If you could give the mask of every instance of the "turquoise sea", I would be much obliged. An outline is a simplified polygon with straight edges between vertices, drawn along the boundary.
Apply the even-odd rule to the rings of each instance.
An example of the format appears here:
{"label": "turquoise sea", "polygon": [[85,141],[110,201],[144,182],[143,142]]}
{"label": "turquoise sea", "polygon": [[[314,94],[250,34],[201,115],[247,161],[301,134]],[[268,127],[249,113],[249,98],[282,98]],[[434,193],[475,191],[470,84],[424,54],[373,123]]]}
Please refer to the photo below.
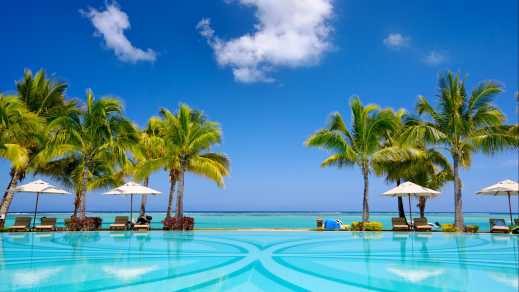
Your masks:
{"label": "turquoise sea", "polygon": [[[338,219],[339,218],[346,224],[361,220],[361,212],[191,212],[186,215],[195,217],[195,224],[196,228],[314,228],[316,217]],[[465,213],[465,224],[474,224],[479,225],[481,231],[488,231],[489,227],[489,218],[502,218],[509,222],[508,214],[500,213]],[[386,229],[391,229],[391,218],[397,216],[397,213],[385,212],[371,212],[370,221],[381,221]],[[88,216],[100,216],[103,220],[103,227],[107,228],[114,220],[115,216],[120,215],[129,215],[129,212],[89,212]],[[454,218],[452,213],[431,213],[426,214],[429,222],[433,223],[437,222],[441,224],[449,223],[453,223]],[[71,213],[38,213],[38,218],[44,216],[58,218],[58,225],[62,227],[65,217],[70,217]],[[161,228],[161,221],[165,216],[165,212],[151,212],[147,213],[153,217],[152,224],[152,228]],[[32,213],[10,213],[7,218],[6,226],[13,224],[15,215],[23,215],[32,216]],[[134,213],[134,218],[139,214]],[[414,214],[415,218],[419,214]]]}

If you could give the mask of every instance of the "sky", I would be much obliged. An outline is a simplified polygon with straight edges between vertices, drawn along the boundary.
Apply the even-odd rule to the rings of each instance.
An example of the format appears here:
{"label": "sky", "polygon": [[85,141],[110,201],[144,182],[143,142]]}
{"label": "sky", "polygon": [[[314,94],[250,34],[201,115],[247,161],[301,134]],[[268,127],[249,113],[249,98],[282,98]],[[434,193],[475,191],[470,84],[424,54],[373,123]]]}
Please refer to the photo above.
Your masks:
{"label": "sky", "polygon": [[[313,131],[325,126],[331,112],[340,111],[350,121],[348,99],[357,94],[364,102],[413,112],[419,94],[434,100],[438,74],[447,70],[459,72],[466,77],[469,90],[483,80],[499,80],[506,90],[494,100],[508,117],[508,123],[517,123],[517,103],[513,94],[518,91],[518,5],[517,1],[427,1],[274,0],[154,1],[31,1],[3,2],[4,13],[0,21],[0,92],[13,93],[15,80],[20,79],[25,68],[36,70],[43,68],[56,79],[69,83],[67,97],[84,100],[86,89],[91,88],[97,97],[114,96],[123,100],[126,115],[141,126],[163,106],[173,110],[182,102],[201,110],[212,120],[220,122],[224,135],[223,144],[214,149],[227,153],[232,160],[231,173],[223,190],[206,179],[190,175],[186,178],[186,210],[209,211],[360,211],[362,204],[362,177],[359,168],[321,169],[320,162],[327,156],[326,152],[304,147],[303,142]],[[477,198],[475,192],[483,187],[508,178],[518,180],[517,152],[508,151],[489,157],[477,153],[470,168],[462,172],[465,211],[507,212],[506,198]],[[397,201],[379,195],[393,186],[380,177],[370,176],[370,209],[376,211],[395,211]],[[87,210],[128,210],[128,199],[103,196],[101,190],[87,194]],[[163,171],[152,176],[150,185],[165,194],[149,199],[149,210],[166,210],[168,179]],[[449,182],[442,190],[442,195],[428,203],[429,211],[453,211],[453,187]],[[72,211],[72,197],[46,197],[40,199],[40,211]],[[10,211],[26,211],[33,209],[34,195],[17,193]],[[7,186],[9,166],[6,161],[0,161],[0,187]],[[35,179],[29,175],[24,182]]]}

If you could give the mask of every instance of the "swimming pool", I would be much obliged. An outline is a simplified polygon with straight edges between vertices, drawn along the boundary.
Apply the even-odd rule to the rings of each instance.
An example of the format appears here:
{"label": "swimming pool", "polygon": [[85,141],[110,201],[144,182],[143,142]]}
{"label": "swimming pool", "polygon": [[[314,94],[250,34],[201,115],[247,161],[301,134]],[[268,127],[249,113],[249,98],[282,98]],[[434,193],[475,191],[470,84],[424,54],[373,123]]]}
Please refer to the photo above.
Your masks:
{"label": "swimming pool", "polygon": [[108,232],[0,233],[0,291],[16,290],[89,291],[104,289],[141,291],[186,290],[284,291],[293,290],[350,291],[370,289],[387,291],[517,291],[519,267],[518,251],[519,237],[514,235],[421,233],[363,232],[297,232],[199,231],[182,233],[154,231],[148,233]]}

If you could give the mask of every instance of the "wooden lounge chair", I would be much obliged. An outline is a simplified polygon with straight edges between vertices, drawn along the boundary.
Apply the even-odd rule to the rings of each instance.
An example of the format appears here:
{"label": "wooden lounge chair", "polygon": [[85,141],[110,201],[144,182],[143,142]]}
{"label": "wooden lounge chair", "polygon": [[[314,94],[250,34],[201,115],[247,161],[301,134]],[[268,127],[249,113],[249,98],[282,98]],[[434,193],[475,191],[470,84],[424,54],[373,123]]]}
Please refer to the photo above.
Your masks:
{"label": "wooden lounge chair", "polygon": [[407,223],[405,218],[399,217],[393,217],[392,220],[392,230],[395,231],[409,231],[410,227]]}
{"label": "wooden lounge chair", "polygon": [[15,219],[15,223],[7,229],[9,230],[7,231],[29,231],[32,218],[30,217],[16,217]]}
{"label": "wooden lounge chair", "polygon": [[510,231],[509,227],[506,224],[504,220],[505,219],[497,219],[491,218],[490,220],[489,218],[490,228],[490,232],[493,233],[509,233]]}
{"label": "wooden lounge chair", "polygon": [[426,218],[414,218],[414,230],[417,231],[432,231],[432,226],[428,225],[428,222]]}
{"label": "wooden lounge chair", "polygon": [[128,216],[116,216],[114,222],[115,220],[114,224],[111,224],[109,228],[111,230],[127,230],[129,225],[128,224]]}
{"label": "wooden lounge chair", "polygon": [[133,230],[136,231],[149,231],[150,229],[150,225],[148,224],[134,224],[133,226]]}
{"label": "wooden lounge chair", "polygon": [[55,231],[56,229],[56,223],[57,219],[55,218],[41,218],[41,224],[35,227],[35,231]]}

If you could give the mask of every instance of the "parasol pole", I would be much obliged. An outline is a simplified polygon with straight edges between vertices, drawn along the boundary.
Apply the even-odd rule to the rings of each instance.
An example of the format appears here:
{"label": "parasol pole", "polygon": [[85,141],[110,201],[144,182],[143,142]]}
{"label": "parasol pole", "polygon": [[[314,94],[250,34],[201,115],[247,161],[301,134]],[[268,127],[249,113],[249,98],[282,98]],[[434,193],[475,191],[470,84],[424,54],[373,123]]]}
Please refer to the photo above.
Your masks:
{"label": "parasol pole", "polygon": [[131,196],[130,213],[130,222],[133,222],[133,194],[129,195]]}
{"label": "parasol pole", "polygon": [[36,195],[36,200],[34,213],[33,220],[33,228],[35,228],[36,217],[38,206],[39,196],[39,192],[37,192]]}
{"label": "parasol pole", "polygon": [[412,224],[413,224],[411,204],[411,194],[408,194],[409,208],[409,213],[410,219],[409,223]]}
{"label": "parasol pole", "polygon": [[509,190],[507,193],[508,197],[509,213],[511,225],[511,226],[515,225],[513,223],[512,215],[511,202],[511,195]]}

